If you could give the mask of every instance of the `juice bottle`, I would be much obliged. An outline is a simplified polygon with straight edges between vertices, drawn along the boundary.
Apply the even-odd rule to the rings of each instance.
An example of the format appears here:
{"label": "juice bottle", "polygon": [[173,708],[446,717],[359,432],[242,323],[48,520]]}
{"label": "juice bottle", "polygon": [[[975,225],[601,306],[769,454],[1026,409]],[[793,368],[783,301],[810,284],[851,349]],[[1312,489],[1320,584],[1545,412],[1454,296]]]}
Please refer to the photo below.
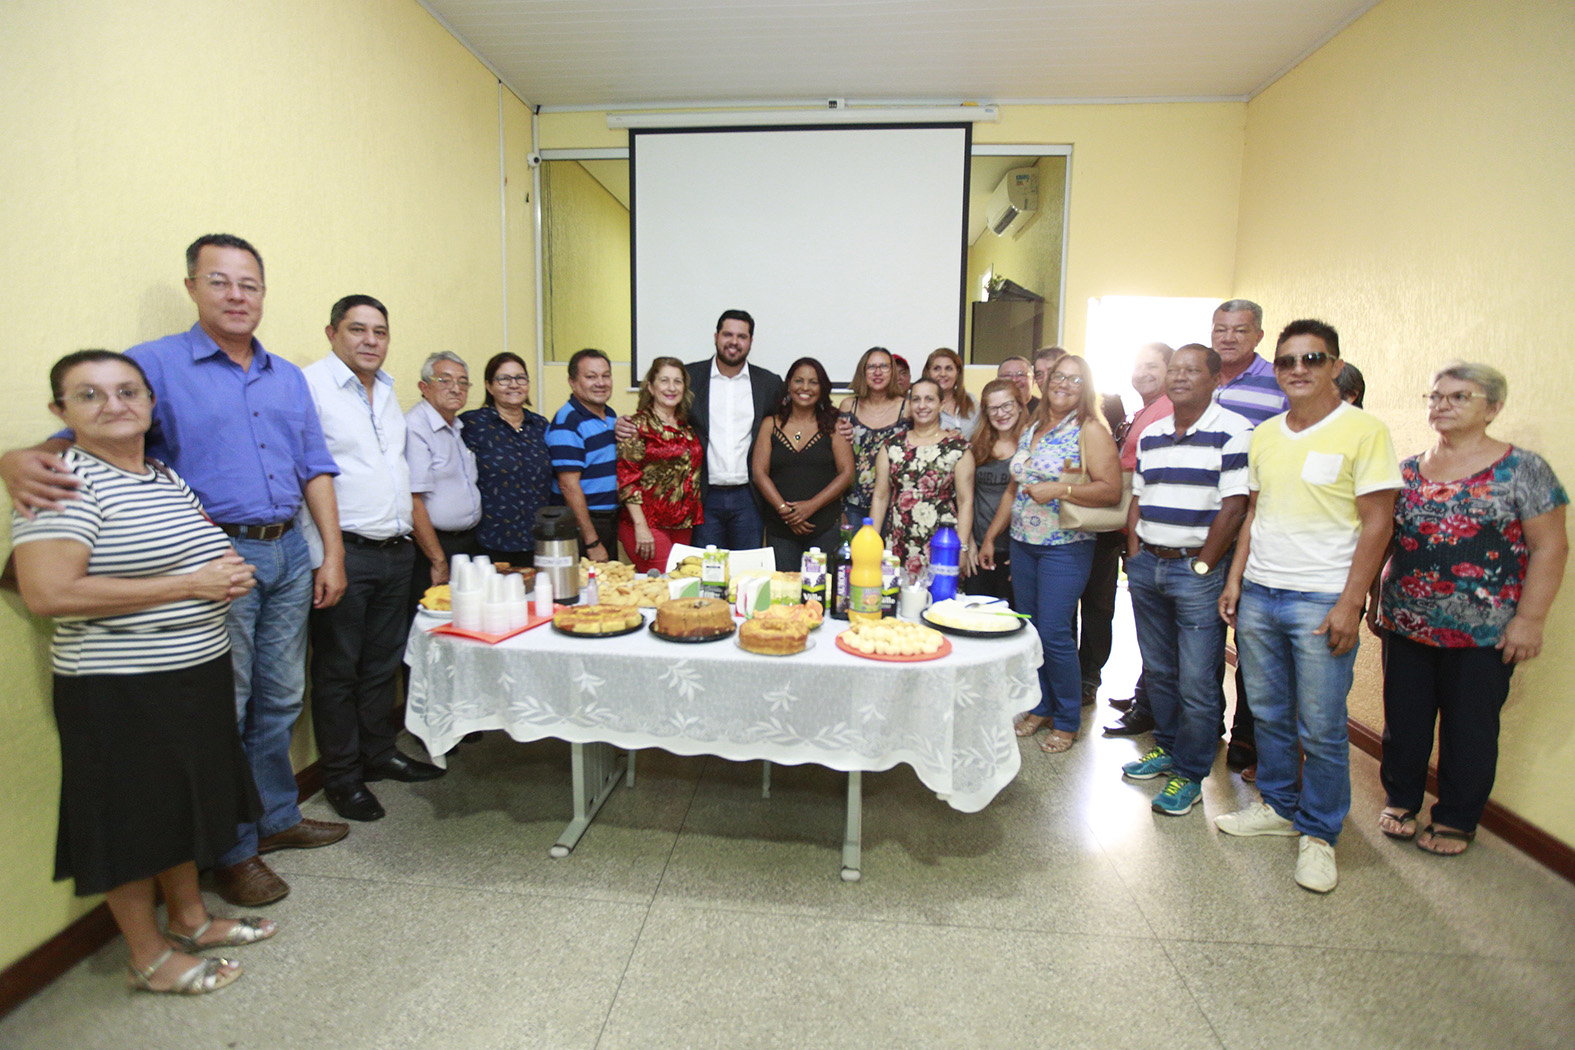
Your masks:
{"label": "juice bottle", "polygon": [[702,554],[701,573],[701,592],[703,596],[726,599],[728,587],[728,552],[718,550],[715,545],[708,545]]}
{"label": "juice bottle", "polygon": [[851,569],[851,540],[854,530],[845,524],[840,531],[840,543],[834,560],[833,578],[828,584],[831,591],[828,612],[834,618],[848,620],[847,606],[850,592],[849,576]]}
{"label": "juice bottle", "polygon": [[827,561],[825,553],[817,547],[811,547],[809,551],[804,555],[801,574],[803,598],[806,602],[812,600],[819,602],[824,610],[827,604]]}
{"label": "juice bottle", "polygon": [[888,548],[882,556],[882,598],[881,607],[883,617],[895,617],[899,588],[900,561]]}
{"label": "juice bottle", "polygon": [[883,543],[870,518],[866,517],[851,542],[851,568],[849,579],[848,619],[852,622],[878,621],[881,617]]}

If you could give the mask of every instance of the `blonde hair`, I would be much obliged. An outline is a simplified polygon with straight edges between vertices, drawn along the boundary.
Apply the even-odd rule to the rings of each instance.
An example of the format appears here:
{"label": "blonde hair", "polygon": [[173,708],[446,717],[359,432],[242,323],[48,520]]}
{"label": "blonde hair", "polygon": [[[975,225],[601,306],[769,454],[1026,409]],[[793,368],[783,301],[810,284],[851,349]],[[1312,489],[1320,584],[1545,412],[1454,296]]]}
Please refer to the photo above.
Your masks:
{"label": "blonde hair", "polygon": [[970,417],[975,414],[976,404],[965,388],[965,373],[963,361],[957,352],[949,348],[941,347],[928,354],[923,370],[923,376],[928,377],[931,365],[937,360],[943,358],[948,359],[954,364],[956,371],[956,379],[952,395],[961,415]]}
{"label": "blonde hair", "polygon": [[653,359],[641,384],[637,401],[636,414],[643,414],[654,417],[654,401],[653,382],[660,370],[665,367],[675,367],[682,378],[684,393],[676,407],[675,416],[679,424],[686,424],[693,397],[689,374],[683,362],[675,357],[664,356]]}

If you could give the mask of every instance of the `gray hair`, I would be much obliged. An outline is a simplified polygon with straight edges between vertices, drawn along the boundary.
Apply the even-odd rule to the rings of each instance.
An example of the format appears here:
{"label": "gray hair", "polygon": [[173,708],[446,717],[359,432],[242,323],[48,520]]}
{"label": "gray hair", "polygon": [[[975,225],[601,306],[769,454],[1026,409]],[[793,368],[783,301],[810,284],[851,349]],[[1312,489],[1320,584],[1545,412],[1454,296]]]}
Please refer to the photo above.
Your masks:
{"label": "gray hair", "polygon": [[445,350],[434,353],[428,356],[423,363],[420,372],[421,381],[430,383],[434,380],[436,364],[441,361],[447,361],[455,363],[466,370],[468,377],[468,366],[464,360],[454,352]]}
{"label": "gray hair", "polygon": [[1147,350],[1152,351],[1159,355],[1166,364],[1168,364],[1174,351],[1172,347],[1165,343],[1161,342],[1150,342],[1139,347],[1139,351]]}
{"label": "gray hair", "polygon": [[1244,299],[1233,299],[1221,303],[1214,312],[1234,313],[1243,311],[1250,312],[1253,317],[1255,326],[1262,331],[1263,310],[1260,305],[1252,301]]}
{"label": "gray hair", "polygon": [[1489,404],[1503,404],[1507,397],[1507,380],[1503,373],[1488,365],[1480,363],[1458,361],[1447,365],[1434,374],[1432,382],[1436,384],[1440,379],[1450,378],[1475,384],[1481,388]]}

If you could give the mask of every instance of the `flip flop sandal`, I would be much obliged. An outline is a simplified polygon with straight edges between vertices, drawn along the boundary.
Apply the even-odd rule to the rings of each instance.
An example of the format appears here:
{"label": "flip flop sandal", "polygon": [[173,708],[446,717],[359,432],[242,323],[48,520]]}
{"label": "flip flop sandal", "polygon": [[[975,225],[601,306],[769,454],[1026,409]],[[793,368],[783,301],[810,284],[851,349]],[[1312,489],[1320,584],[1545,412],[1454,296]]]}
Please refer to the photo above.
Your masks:
{"label": "flip flop sandal", "polygon": [[[1381,832],[1386,836],[1392,839],[1402,841],[1412,841],[1418,834],[1415,824],[1418,813],[1414,810],[1409,810],[1397,815],[1383,810],[1379,815]],[[1402,832],[1392,832],[1383,827],[1382,821],[1385,817],[1402,826]],[[1409,832],[1404,832],[1404,826],[1409,823],[1413,825]]]}
{"label": "flip flop sandal", "polygon": [[[1422,833],[1430,837],[1435,842],[1441,839],[1459,841],[1469,844],[1474,841],[1475,832],[1463,832],[1451,829],[1438,829],[1432,824],[1428,824]],[[1433,849],[1426,845],[1418,838],[1417,847],[1425,852],[1438,856],[1459,856],[1465,854],[1466,848],[1456,852],[1446,852]]]}
{"label": "flip flop sandal", "polygon": [[1014,730],[1018,737],[1030,737],[1034,735],[1041,729],[1049,725],[1051,718],[1028,714],[1024,716],[1015,723]]}

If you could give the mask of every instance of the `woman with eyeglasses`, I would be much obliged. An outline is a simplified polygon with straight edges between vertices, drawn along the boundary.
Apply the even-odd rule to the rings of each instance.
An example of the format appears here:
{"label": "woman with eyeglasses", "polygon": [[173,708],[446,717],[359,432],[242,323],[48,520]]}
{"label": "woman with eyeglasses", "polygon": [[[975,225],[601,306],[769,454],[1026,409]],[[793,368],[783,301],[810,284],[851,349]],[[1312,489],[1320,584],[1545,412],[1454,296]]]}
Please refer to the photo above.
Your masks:
{"label": "woman with eyeglasses", "polygon": [[703,465],[703,447],[688,419],[692,400],[688,372],[681,361],[672,357],[654,358],[642,382],[633,422],[635,429],[633,436],[617,443],[617,465],[620,506],[619,538],[638,572],[665,570],[672,544],[690,544],[693,527],[704,520],[698,481]]}
{"label": "woman with eyeglasses", "polygon": [[[30,612],[58,620],[52,644],[53,702],[61,749],[61,784],[55,879],[74,878],[77,895],[103,894],[129,949],[132,986],[151,993],[204,994],[238,979],[242,969],[227,959],[196,954],[210,949],[242,946],[273,936],[276,924],[262,918],[211,917],[198,888],[198,868],[211,867],[235,839],[237,824],[258,819],[262,810],[237,729],[227,613],[230,603],[254,587],[253,565],[245,564],[181,478],[145,456],[144,438],[152,420],[153,398],[146,376],[131,358],[102,349],[68,354],[51,369],[52,411],[75,433],[75,444],[62,457],[79,482],[78,497],[28,519],[14,513],[12,535],[19,590]],[[168,909],[167,928],[160,930],[154,903],[161,892]]]}
{"label": "woman with eyeglasses", "polygon": [[[1382,833],[1440,855],[1460,855],[1471,842],[1495,778],[1500,714],[1515,666],[1540,654],[1546,617],[1561,583],[1568,551],[1565,525],[1567,494],[1548,464],[1538,454],[1491,437],[1486,430],[1505,404],[1508,383],[1502,373],[1484,364],[1455,363],[1437,372],[1427,398],[1429,422],[1438,438],[1428,451],[1401,461],[1403,487],[1395,505],[1395,529],[1389,556],[1369,602],[1369,624],[1383,640],[1385,730],[1380,774],[1388,804],[1378,817]],[[1438,801],[1418,836],[1418,819],[1438,723]]]}
{"label": "woman with eyeglasses", "polygon": [[[855,468],[854,479],[844,499],[843,521],[856,529],[870,512],[875,482],[875,464],[880,447],[888,438],[904,431],[908,423],[903,417],[905,398],[896,392],[896,374],[892,355],[883,347],[872,347],[860,357],[851,385],[853,397],[844,399],[839,407],[840,414],[851,426]],[[875,521],[876,530],[884,533],[884,522]]]}
{"label": "woman with eyeglasses", "polygon": [[1011,479],[980,549],[980,565],[992,569],[994,540],[1010,526],[1014,609],[1030,614],[1041,639],[1044,658],[1039,670],[1041,703],[1018,719],[1017,735],[1030,736],[1046,725],[1053,727],[1040,748],[1047,753],[1062,753],[1074,745],[1081,723],[1081,670],[1077,651],[1076,610],[1092,565],[1096,534],[1062,527],[1062,504],[1096,507],[1115,506],[1121,498],[1121,473],[1115,441],[1102,420],[1089,366],[1081,356],[1067,354],[1058,359],[1049,375],[1047,388],[1010,464]]}
{"label": "woman with eyeglasses", "polygon": [[461,414],[463,439],[476,457],[482,516],[476,532],[478,541],[490,559],[516,565],[528,565],[534,558],[533,527],[537,510],[550,502],[552,473],[550,455],[545,441],[548,420],[528,409],[530,381],[523,359],[505,351],[491,358],[484,369],[485,398],[480,408]]}
{"label": "woman with eyeglasses", "polygon": [[971,439],[979,423],[979,407],[965,388],[962,358],[952,349],[943,347],[933,351],[926,360],[923,376],[937,383],[942,393],[940,424],[942,428],[961,432],[965,439]]}
{"label": "woman with eyeglasses", "polygon": [[[973,539],[977,550],[983,550],[986,535],[1001,505],[1010,478],[1010,464],[1028,420],[1021,388],[1011,378],[999,378],[988,382],[981,393],[981,424],[970,445],[974,463],[974,490]],[[994,596],[1010,602],[1012,598],[1009,565],[1009,537],[1003,532],[992,538],[993,566],[987,569],[980,566],[962,587],[967,593]]]}

